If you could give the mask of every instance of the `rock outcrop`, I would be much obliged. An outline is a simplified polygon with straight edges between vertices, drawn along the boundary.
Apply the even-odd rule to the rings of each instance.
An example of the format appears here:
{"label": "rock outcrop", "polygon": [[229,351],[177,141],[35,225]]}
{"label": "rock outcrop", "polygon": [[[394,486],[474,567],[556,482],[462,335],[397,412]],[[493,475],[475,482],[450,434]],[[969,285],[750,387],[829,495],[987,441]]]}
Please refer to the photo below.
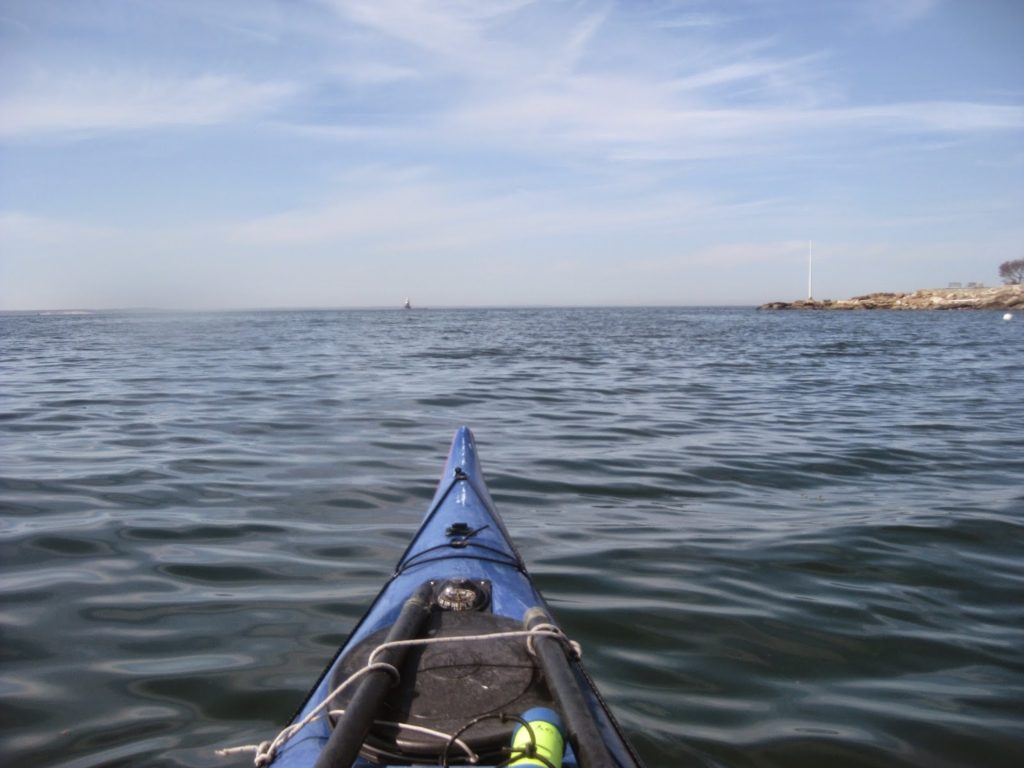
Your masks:
{"label": "rock outcrop", "polygon": [[1024,309],[1024,285],[1006,285],[992,288],[970,288],[924,289],[909,293],[880,292],[841,300],[823,299],[811,299],[788,302],[772,302],[762,305],[759,309],[772,310],[870,310],[874,309],[897,310]]}

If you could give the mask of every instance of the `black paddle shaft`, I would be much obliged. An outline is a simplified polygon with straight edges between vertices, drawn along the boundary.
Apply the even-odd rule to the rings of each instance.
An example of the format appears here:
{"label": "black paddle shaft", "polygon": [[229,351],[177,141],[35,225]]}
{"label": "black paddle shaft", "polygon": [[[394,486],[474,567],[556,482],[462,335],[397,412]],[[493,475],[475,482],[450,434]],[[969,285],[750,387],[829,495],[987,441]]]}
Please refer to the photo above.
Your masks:
{"label": "black paddle shaft", "polygon": [[[315,768],[349,768],[357,758],[367,735],[394,681],[392,674],[387,669],[379,669],[367,673],[359,684],[338,724],[334,729],[329,740],[316,761]],[[385,642],[414,639],[419,635],[427,618],[430,614],[433,601],[433,588],[430,583],[425,583],[406,601],[398,617],[389,631]],[[384,650],[376,660],[399,668],[410,647],[406,646]]]}
{"label": "black paddle shaft", "polygon": [[[604,739],[600,733],[591,711],[580,690],[576,676],[570,665],[562,641],[542,634],[533,635],[533,646],[548,686],[565,719],[568,739],[583,768],[617,768],[618,764],[609,753]],[[524,624],[528,630],[543,624],[551,624],[551,620],[541,608],[532,608],[524,615]]]}

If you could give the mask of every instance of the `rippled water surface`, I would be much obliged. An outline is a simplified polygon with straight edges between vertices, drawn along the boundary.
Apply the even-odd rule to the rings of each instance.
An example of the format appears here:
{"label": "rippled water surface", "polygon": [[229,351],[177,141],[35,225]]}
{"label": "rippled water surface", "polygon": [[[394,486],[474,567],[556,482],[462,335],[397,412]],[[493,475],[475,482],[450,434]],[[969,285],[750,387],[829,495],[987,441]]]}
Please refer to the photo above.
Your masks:
{"label": "rippled water surface", "polygon": [[0,316],[0,755],[6,765],[82,767],[124,765],[227,766],[214,748],[270,738],[286,720],[393,567],[427,505],[456,425],[474,428],[492,493],[542,590],[571,635],[583,643],[587,665],[650,768],[702,763],[724,766],[1024,766],[1024,316],[1005,323],[999,313],[758,313],[752,310],[553,309],[242,313],[174,316],[110,314]]}

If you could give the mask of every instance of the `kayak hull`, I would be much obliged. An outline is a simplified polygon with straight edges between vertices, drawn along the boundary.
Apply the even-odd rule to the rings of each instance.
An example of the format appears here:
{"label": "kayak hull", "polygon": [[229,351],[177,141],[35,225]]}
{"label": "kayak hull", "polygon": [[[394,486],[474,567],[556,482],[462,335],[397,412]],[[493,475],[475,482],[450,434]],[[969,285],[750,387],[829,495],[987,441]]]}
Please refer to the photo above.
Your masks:
{"label": "kayak hull", "polygon": [[[462,581],[484,586],[487,613],[507,628],[522,628],[528,612],[551,617],[548,607],[532,582],[524,564],[494,506],[483,477],[473,435],[467,427],[457,430],[441,480],[425,517],[390,578],[315,685],[291,722],[301,722],[330,695],[339,675],[371,637],[378,638],[397,621],[409,597],[428,584],[442,584]],[[607,765],[629,768],[642,765],[578,659],[568,661],[569,677],[582,696],[583,704],[609,757]],[[302,768],[315,765],[331,736],[332,724],[322,715],[291,736],[278,750],[271,764],[276,768]],[[366,751],[353,765],[364,768],[390,765],[386,758],[368,757]],[[568,745],[562,766],[572,768],[580,765],[572,747]],[[438,765],[437,757],[414,764]]]}

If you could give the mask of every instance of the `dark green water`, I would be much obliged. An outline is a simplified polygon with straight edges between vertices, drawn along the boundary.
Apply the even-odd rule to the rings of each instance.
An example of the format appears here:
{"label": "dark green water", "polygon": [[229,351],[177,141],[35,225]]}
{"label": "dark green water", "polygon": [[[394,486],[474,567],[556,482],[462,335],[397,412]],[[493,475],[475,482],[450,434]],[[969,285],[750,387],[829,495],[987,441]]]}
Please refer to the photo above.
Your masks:
{"label": "dark green water", "polygon": [[1005,323],[999,313],[759,313],[747,310],[555,309],[214,314],[167,317],[112,315],[0,315],[0,756],[5,765],[78,767],[125,765],[224,766],[214,748],[272,738],[385,579],[426,508],[455,426],[468,423],[476,433],[492,493],[533,574],[569,633],[583,644],[588,667],[650,768],[678,766],[686,754],[720,766],[1024,766],[1024,316]]}

